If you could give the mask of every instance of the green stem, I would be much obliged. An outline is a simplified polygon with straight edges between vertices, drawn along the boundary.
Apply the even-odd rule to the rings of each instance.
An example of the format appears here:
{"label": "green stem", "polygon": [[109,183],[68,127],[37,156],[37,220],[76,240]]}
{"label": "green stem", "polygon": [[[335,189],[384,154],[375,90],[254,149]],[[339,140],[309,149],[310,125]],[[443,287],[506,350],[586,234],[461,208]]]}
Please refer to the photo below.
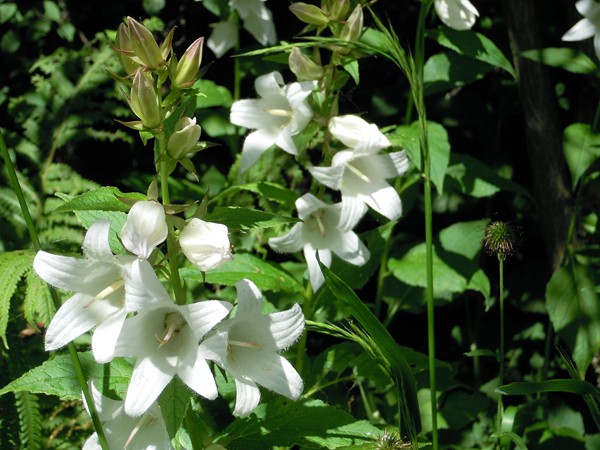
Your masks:
{"label": "green stem", "polygon": [[[499,370],[499,387],[504,384],[505,353],[505,338],[504,315],[504,255],[498,254],[499,268],[499,294],[500,316],[500,350],[499,361],[500,365]],[[501,439],[502,433],[503,409],[503,404],[502,395],[498,395],[498,433],[499,439]]]}
{"label": "green stem", "polygon": [[600,120],[600,101],[599,101],[596,109],[593,121],[592,126],[591,128],[594,133],[598,132],[598,127]]}
{"label": "green stem", "polygon": [[[308,331],[306,329],[300,339],[298,343],[296,356],[295,367],[297,372],[301,374],[303,369],[305,352],[306,352]],[[313,299],[314,299],[312,287],[309,280],[305,289],[304,300],[302,307],[305,318],[305,320],[312,320],[313,316]]]}
{"label": "green stem", "polygon": [[428,334],[428,357],[432,429],[432,450],[438,450],[439,444],[437,422],[437,398],[435,362],[435,328],[433,270],[433,229],[431,167],[430,154],[428,144],[428,131],[423,89],[424,81],[424,37],[425,19],[433,1],[431,0],[421,5],[418,21],[415,48],[415,78],[412,83],[413,96],[418,114],[420,141],[423,163],[424,183],[425,221],[426,260],[426,291]]}
{"label": "green stem", "polygon": [[[0,150],[5,163],[11,185],[18,199],[28,230],[34,249],[38,252],[41,248],[40,241],[21,187],[17,175],[16,171],[13,165],[1,131],[0,132]],[[103,450],[109,450],[108,444],[103,429],[102,424],[96,410],[94,402],[91,394],[74,344],[71,341],[67,346],[71,357],[75,373],[83,393],[95,429],[98,437],[99,444]],[[55,308],[58,309],[61,305],[60,299],[57,292],[50,286],[48,285]]]}

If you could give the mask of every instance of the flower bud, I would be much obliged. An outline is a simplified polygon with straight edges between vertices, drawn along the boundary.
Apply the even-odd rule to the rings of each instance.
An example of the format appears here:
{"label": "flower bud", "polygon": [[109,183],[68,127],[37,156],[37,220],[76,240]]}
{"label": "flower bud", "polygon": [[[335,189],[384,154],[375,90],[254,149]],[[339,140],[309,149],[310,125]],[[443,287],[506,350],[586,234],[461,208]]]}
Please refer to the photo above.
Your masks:
{"label": "flower bud", "polygon": [[183,117],[175,124],[175,130],[168,140],[167,149],[169,155],[175,159],[180,159],[192,151],[192,150],[199,140],[201,132],[201,127],[196,124],[196,118]]}
{"label": "flower bud", "polygon": [[359,3],[355,8],[342,29],[340,36],[341,39],[349,42],[353,42],[357,41],[360,37],[362,31],[363,25],[363,13],[362,8]]}
{"label": "flower bud", "polygon": [[326,14],[329,14],[333,20],[343,20],[346,18],[349,11],[350,4],[348,0],[324,0],[322,6],[322,7]]}
{"label": "flower bud", "polygon": [[202,49],[204,38],[200,37],[193,42],[187,49],[178,63],[175,72],[173,83],[176,87],[181,88],[190,87],[196,80],[202,60]]}
{"label": "flower bud", "polygon": [[324,71],[322,66],[317,64],[303,54],[299,48],[293,47],[289,57],[289,66],[292,72],[296,75],[299,80],[317,80],[323,77]]}
{"label": "flower bud", "polygon": [[179,244],[186,257],[203,272],[217,267],[229,261],[232,257],[228,235],[228,230],[226,226],[222,224],[207,222],[197,218],[192,218],[179,235]]}
{"label": "flower bud", "polygon": [[117,52],[122,67],[128,75],[134,72],[139,68],[139,65],[130,58],[127,54],[133,54],[131,42],[128,30],[124,23],[121,23],[118,28],[114,43],[114,47]]}
{"label": "flower bud", "polygon": [[300,20],[305,23],[318,26],[326,26],[330,20],[328,18],[320,8],[315,5],[308,4],[301,2],[296,2],[289,6],[290,11]]}
{"label": "flower bud", "polygon": [[161,67],[164,63],[160,48],[159,47],[151,32],[143,25],[132,18],[128,16],[127,20],[130,39],[133,52],[142,62],[148,69],[155,69]]}
{"label": "flower bud", "polygon": [[155,128],[159,126],[161,122],[160,111],[157,94],[149,76],[140,67],[135,74],[131,91],[130,106],[133,111],[139,118],[145,127],[150,128]]}
{"label": "flower bud", "polygon": [[165,241],[168,233],[168,228],[165,219],[165,214],[163,206],[154,201],[137,201],[131,208],[128,214],[126,222],[121,231],[121,240],[125,248],[139,257],[147,260],[156,246]]}

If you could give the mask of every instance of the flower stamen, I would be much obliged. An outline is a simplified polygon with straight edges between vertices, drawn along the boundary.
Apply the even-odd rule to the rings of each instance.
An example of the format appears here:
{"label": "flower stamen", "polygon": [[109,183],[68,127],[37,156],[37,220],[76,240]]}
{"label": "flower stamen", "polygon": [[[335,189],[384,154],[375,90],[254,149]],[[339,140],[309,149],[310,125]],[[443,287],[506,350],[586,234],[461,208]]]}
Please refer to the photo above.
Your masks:
{"label": "flower stamen", "polygon": [[359,169],[355,166],[347,162],[346,167],[347,168],[365,182],[370,183],[373,181],[365,174]]}
{"label": "flower stamen", "polygon": [[286,117],[291,118],[293,115],[293,111],[291,110],[272,108],[274,109],[267,109],[265,110],[267,113],[277,117]]}
{"label": "flower stamen", "polygon": [[168,343],[174,335],[178,333],[187,323],[181,314],[174,312],[165,315],[164,326],[165,333],[162,338],[155,334],[155,338],[159,343],[159,348]]}
{"label": "flower stamen", "polygon": [[135,436],[142,427],[145,426],[150,423],[157,418],[154,417],[149,414],[146,414],[141,418],[133,429],[128,437],[127,441],[125,443],[123,449],[126,450],[127,448],[131,443]]}
{"label": "flower stamen", "polygon": [[90,307],[98,301],[104,299],[115,292],[119,289],[123,287],[124,283],[123,278],[120,278],[112,284],[101,291],[94,297],[92,299],[89,303],[85,305],[85,309],[86,308]]}

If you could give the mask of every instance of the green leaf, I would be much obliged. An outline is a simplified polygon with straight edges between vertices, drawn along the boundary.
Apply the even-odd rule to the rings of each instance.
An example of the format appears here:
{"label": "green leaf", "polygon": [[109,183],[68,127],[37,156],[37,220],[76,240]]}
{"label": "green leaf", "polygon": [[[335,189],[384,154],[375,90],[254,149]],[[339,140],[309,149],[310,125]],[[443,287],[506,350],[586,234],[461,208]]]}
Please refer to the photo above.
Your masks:
{"label": "green leaf", "polygon": [[214,211],[207,215],[206,221],[221,223],[232,229],[236,229],[247,230],[255,228],[268,228],[283,224],[298,222],[298,219],[276,215],[257,210],[240,207],[217,207]]}
{"label": "green leaf", "polygon": [[277,183],[266,181],[263,181],[233,186],[225,190],[211,200],[210,203],[217,202],[220,198],[225,198],[240,191],[249,191],[260,195],[264,198],[277,202],[284,205],[293,205],[298,196],[298,194],[294,191]]}
{"label": "green leaf", "polygon": [[181,425],[191,398],[191,391],[184,383],[180,381],[178,377],[174,377],[160,395],[158,402],[160,406],[163,418],[164,418],[168,433],[171,439],[175,436]]}
{"label": "green leaf", "polygon": [[552,276],[546,287],[546,307],[551,321],[556,332],[560,334],[572,351],[574,360],[580,373],[584,374],[594,355],[600,348],[600,300],[596,291],[597,281],[588,267],[574,262],[568,266],[558,269]]}
{"label": "green leaf", "polygon": [[420,429],[419,408],[417,397],[415,380],[411,371],[398,346],[388,331],[369,309],[343,281],[328,268],[320,263],[321,269],[324,275],[327,287],[334,295],[337,301],[357,320],[378,349],[378,353],[387,363],[386,369],[391,371],[391,375],[395,385],[399,403],[403,409],[402,422],[407,428],[410,438],[414,438]]}
{"label": "green leaf", "polygon": [[482,34],[471,31],[459,31],[447,28],[436,30],[431,30],[427,32],[427,36],[435,40],[441,45],[454,51],[462,55],[467,56],[494,66],[500,67],[506,71],[514,78],[516,78],[516,74],[512,65],[509,61],[493,42]]}
{"label": "green leaf", "polygon": [[[442,193],[444,181],[450,158],[450,146],[447,133],[444,127],[437,123],[428,121],[428,138],[431,163],[431,179],[435,186],[438,193]],[[402,125],[397,127],[392,134],[387,135],[393,145],[406,149],[411,162],[422,174],[423,170],[421,155],[418,122],[414,122],[410,125]]]}
{"label": "green leaf", "polygon": [[146,13],[150,16],[153,16],[158,14],[158,13],[164,9],[165,5],[165,0],[143,0],[143,8]]}
{"label": "green leaf", "polygon": [[[215,269],[208,271],[205,275],[207,283],[233,286],[240,280],[245,278],[250,280],[256,284],[259,289],[264,290],[289,292],[296,293],[302,291],[303,287],[294,277],[271,262],[265,261],[251,254],[245,253],[239,253],[234,256],[233,260]],[[184,279],[189,279],[202,280],[202,275],[200,271],[193,267],[186,267],[181,269],[181,274]]]}
{"label": "green leaf", "polygon": [[55,209],[54,212],[81,211],[90,211],[94,210],[109,211],[118,211],[125,212],[129,211],[130,206],[118,199],[117,197],[122,197],[133,200],[147,200],[146,196],[138,193],[124,193],[115,187],[100,187],[100,188],[78,195],[67,201]]}
{"label": "green leaf", "polygon": [[582,176],[600,156],[600,134],[592,132],[590,124],[576,123],[567,127],[563,134],[563,153],[570,171],[573,191]]}
{"label": "green leaf", "polygon": [[424,69],[424,94],[428,95],[440,92],[449,91],[458,87],[462,87],[484,78],[486,74],[492,70],[492,67],[488,64],[480,62],[472,58],[454,53],[438,53],[429,58],[425,64]]}
{"label": "green leaf", "polygon": [[348,413],[315,399],[302,399],[295,402],[279,397],[268,403],[259,405],[250,417],[237,419],[224,430],[227,441],[226,446],[228,450],[262,450],[276,446],[289,448],[296,444],[305,449],[319,449],[323,448],[332,449],[353,445],[361,445],[365,446],[373,443],[382,432],[365,420],[357,420]]}
{"label": "green leaf", "polygon": [[[72,400],[81,399],[81,387],[76,376],[70,355],[61,354],[32,369],[0,390],[0,396],[10,392],[20,392],[25,391],[57,396],[64,400]],[[124,358],[115,358],[110,364],[104,365],[97,364],[90,352],[78,353],[85,379],[92,379],[97,387],[102,389],[105,394],[109,391],[115,393],[120,397],[124,397],[132,371],[132,367]]]}
{"label": "green leaf", "polygon": [[543,392],[563,392],[581,395],[592,395],[600,398],[600,392],[597,387],[588,382],[582,380],[568,379],[555,379],[539,382],[516,382],[501,386],[496,389],[497,392],[504,395],[528,395]]}
{"label": "green leaf", "polygon": [[194,85],[194,88],[199,90],[200,92],[196,99],[196,109],[201,109],[213,107],[222,107],[228,109],[230,108],[233,102],[233,97],[230,91],[226,87],[219,85],[212,81],[203,79],[199,79]]}
{"label": "green leaf", "polygon": [[44,9],[44,16],[50,20],[56,22],[61,22],[61,12],[59,6],[55,2],[48,0],[43,1]]}
{"label": "green leaf", "polygon": [[2,24],[8,21],[15,15],[18,10],[16,3],[6,3],[0,4],[0,24]]}
{"label": "green leaf", "polygon": [[92,224],[101,219],[109,220],[110,224],[109,239],[109,245],[114,254],[122,254],[125,250],[118,237],[127,219],[127,214],[119,211],[94,211],[88,210],[82,211],[76,210],[75,213],[78,219],[87,230]]}
{"label": "green leaf", "polygon": [[8,348],[6,333],[9,318],[10,306],[10,302],[21,278],[31,268],[34,256],[32,251],[19,250],[5,253],[0,253],[0,336],[5,347]]}
{"label": "green leaf", "polygon": [[583,52],[572,48],[545,48],[543,49],[534,49],[525,51],[521,53],[521,57],[542,63],[554,67],[561,68],[567,71],[574,73],[599,76],[600,72],[597,64]]}
{"label": "green leaf", "polygon": [[21,443],[21,448],[26,448],[29,450],[37,450],[41,448],[43,440],[42,435],[42,426],[43,420],[38,399],[36,395],[29,392],[15,392],[15,404],[19,418],[19,439]]}
{"label": "green leaf", "polygon": [[45,324],[49,324],[55,312],[55,307],[47,285],[37,274],[34,270],[29,270],[26,275],[26,289],[23,304],[24,317],[31,326],[37,327],[36,322],[40,321]]}

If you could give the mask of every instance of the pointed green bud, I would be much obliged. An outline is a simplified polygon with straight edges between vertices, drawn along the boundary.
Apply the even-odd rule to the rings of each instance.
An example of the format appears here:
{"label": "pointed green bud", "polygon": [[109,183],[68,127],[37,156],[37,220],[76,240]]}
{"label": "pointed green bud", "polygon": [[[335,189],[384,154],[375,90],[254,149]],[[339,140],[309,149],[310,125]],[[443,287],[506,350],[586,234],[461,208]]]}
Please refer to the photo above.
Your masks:
{"label": "pointed green bud", "polygon": [[352,13],[349,17],[340,34],[341,39],[349,42],[353,42],[357,41],[360,37],[362,32],[363,24],[363,12],[360,4],[355,7]]}
{"label": "pointed green bud", "polygon": [[317,80],[322,78],[324,73],[323,67],[317,64],[303,54],[299,48],[293,47],[289,57],[289,66],[292,72],[296,75],[299,80]]}
{"label": "pointed green bud", "polygon": [[322,10],[334,20],[340,21],[345,20],[349,12],[350,5],[349,0],[323,0],[322,5]]}
{"label": "pointed green bud", "polygon": [[326,26],[330,20],[328,18],[320,8],[315,5],[308,4],[301,2],[296,2],[289,6],[290,11],[300,20],[305,23],[318,26]]}
{"label": "pointed green bud", "polygon": [[204,38],[200,37],[193,42],[187,49],[178,63],[175,72],[173,83],[177,88],[186,88],[192,86],[196,80],[198,75],[202,59]]}
{"label": "pointed green bud", "polygon": [[172,44],[175,28],[174,26],[170,31],[160,47],[161,55],[162,59],[166,61],[169,57],[173,50],[172,48]]}
{"label": "pointed green bud", "polygon": [[159,47],[151,32],[143,25],[131,17],[127,17],[129,35],[133,52],[142,62],[146,67],[152,70],[161,67],[164,63],[160,48]]}
{"label": "pointed green bud", "polygon": [[135,73],[132,86],[130,100],[130,106],[133,111],[140,119],[145,127],[153,129],[159,126],[161,122],[160,109],[157,94],[150,77],[145,73],[143,69],[139,68]]}
{"label": "pointed green bud", "polygon": [[169,155],[175,159],[179,160],[183,158],[194,149],[201,135],[201,127],[196,124],[196,118],[183,117],[176,123],[174,133],[169,138],[167,148]]}
{"label": "pointed green bud", "polygon": [[132,60],[131,56],[133,55],[132,46],[129,34],[128,29],[124,23],[121,23],[118,28],[114,43],[114,50],[118,52],[118,56],[122,67],[127,74],[129,75],[139,68],[139,64]]}

